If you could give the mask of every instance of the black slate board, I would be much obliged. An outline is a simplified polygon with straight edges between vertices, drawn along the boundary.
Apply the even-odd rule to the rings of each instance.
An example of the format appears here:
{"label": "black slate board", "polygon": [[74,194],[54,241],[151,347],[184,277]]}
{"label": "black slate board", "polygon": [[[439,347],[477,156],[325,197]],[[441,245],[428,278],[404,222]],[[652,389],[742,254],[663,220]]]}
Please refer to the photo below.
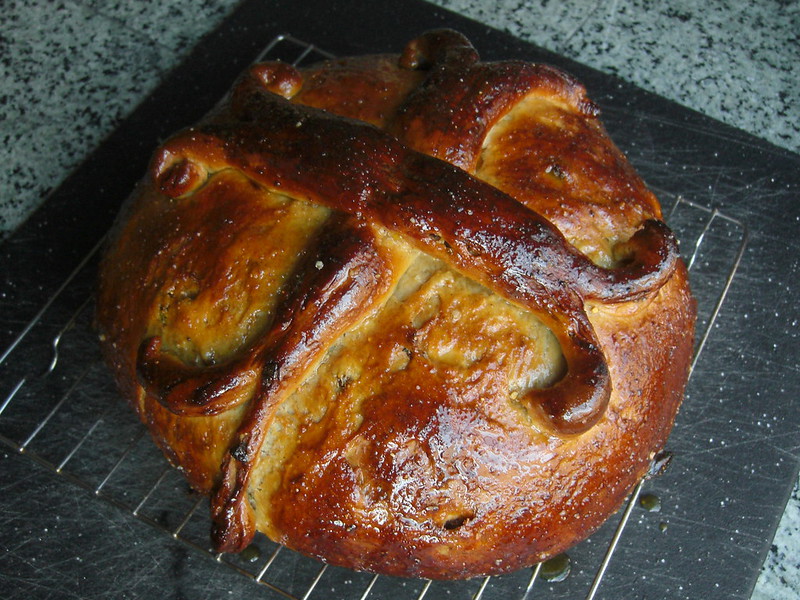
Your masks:
{"label": "black slate board", "polygon": [[[0,349],[7,348],[108,228],[119,206],[143,172],[151,151],[164,136],[195,121],[225,93],[234,78],[277,33],[288,33],[338,55],[399,51],[408,39],[429,28],[447,26],[461,30],[473,41],[484,59],[518,58],[552,63],[576,74],[602,108],[608,131],[668,208],[679,196],[721,214],[700,239],[704,210],[680,201],[674,217],[687,254],[698,237],[703,243],[693,271],[703,322],[713,318],[714,304],[724,292],[725,298],[706,339],[669,446],[676,456],[666,475],[646,484],[646,491],[659,495],[663,509],[656,515],[635,510],[598,592],[597,598],[748,598],[797,474],[800,451],[800,388],[796,298],[800,241],[800,157],[615,79],[486,27],[415,0],[403,0],[383,5],[348,0],[335,2],[247,1],[219,28],[204,39],[192,53],[0,249]],[[28,456],[8,452],[2,460],[2,508],[9,517],[0,525],[0,582],[9,589],[35,598],[55,595],[147,595],[157,588],[164,597],[219,597],[230,592],[273,598],[273,592],[212,565],[113,507],[101,506],[90,493],[42,470]],[[536,597],[581,598],[613,531],[606,528],[572,552],[574,575]],[[85,289],[61,296],[52,327],[29,333],[45,337],[80,302]],[[4,364],[2,393],[14,378],[13,365]],[[743,247],[741,260],[728,289],[725,279]],[[463,586],[453,597],[470,597],[475,590]],[[82,548],[90,548],[91,559],[77,563]]]}

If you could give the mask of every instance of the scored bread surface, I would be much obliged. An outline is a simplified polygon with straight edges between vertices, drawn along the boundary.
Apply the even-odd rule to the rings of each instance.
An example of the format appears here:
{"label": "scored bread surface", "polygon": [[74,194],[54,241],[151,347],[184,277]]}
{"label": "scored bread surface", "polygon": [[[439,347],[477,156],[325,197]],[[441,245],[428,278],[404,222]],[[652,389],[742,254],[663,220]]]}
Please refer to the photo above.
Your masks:
{"label": "scored bread surface", "polygon": [[299,71],[279,63],[257,64],[240,79],[227,102],[201,122],[169,139],[156,153],[149,172],[119,217],[101,267],[96,318],[104,352],[122,390],[167,456],[197,489],[212,496],[213,542],[220,551],[241,551],[258,530],[292,548],[338,565],[395,575],[454,578],[505,572],[545,560],[588,536],[618,507],[665,442],[683,394],[692,346],[695,309],[675,240],[663,224],[659,204],[602,128],[596,110],[577,81],[552,68],[513,61],[483,64],[464,37],[447,30],[428,32],[409,43],[403,54],[337,59]]}

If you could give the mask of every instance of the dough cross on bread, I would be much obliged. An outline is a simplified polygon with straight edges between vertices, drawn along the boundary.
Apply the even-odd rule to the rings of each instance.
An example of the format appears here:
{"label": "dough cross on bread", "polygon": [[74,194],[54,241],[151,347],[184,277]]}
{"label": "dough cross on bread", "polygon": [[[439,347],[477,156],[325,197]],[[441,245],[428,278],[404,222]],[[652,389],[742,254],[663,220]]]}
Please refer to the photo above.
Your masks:
{"label": "dough cross on bread", "polygon": [[239,81],[225,107],[195,128],[184,131],[165,143],[152,163],[151,174],[159,190],[179,202],[203,187],[215,174],[234,168],[261,188],[329,208],[332,212],[316,244],[303,260],[270,326],[239,359],[210,368],[187,365],[164,350],[158,336],[142,342],[137,367],[143,386],[173,412],[184,415],[212,415],[233,408],[249,395],[240,393],[245,387],[257,390],[222,465],[222,481],[213,500],[214,541],[218,550],[240,550],[250,542],[256,528],[246,492],[267,428],[281,401],[299,385],[342,333],[368,317],[392,291],[410,260],[408,247],[433,256],[516,305],[534,312],[556,335],[567,363],[566,375],[552,386],[528,390],[518,401],[561,435],[581,434],[601,419],[612,391],[608,366],[584,307],[585,302],[617,303],[641,299],[659,289],[673,272],[678,261],[677,244],[662,221],[646,218],[632,235],[614,248],[621,259],[612,267],[599,266],[572,245],[550,220],[475,175],[487,134],[512,107],[534,93],[551,98],[565,110],[591,117],[597,113],[577,83],[550,67],[516,62],[482,63],[464,37],[449,31],[430,32],[411,43],[400,60],[401,67],[424,72],[422,84],[410,94],[384,129],[291,101],[303,86],[302,74],[284,64],[268,63],[255,66]]}

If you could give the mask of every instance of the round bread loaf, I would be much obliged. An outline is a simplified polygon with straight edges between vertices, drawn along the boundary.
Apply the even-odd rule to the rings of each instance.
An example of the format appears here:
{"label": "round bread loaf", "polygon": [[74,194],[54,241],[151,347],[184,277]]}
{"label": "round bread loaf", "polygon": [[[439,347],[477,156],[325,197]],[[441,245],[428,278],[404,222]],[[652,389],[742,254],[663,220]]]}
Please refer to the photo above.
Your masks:
{"label": "round bread loaf", "polygon": [[662,221],[658,202],[607,136],[582,85],[553,67],[519,62],[482,63],[468,41],[455,31],[431,31],[410,42],[402,54],[331,60],[301,71],[281,63],[256,64],[237,82],[228,99],[201,123],[178,134],[158,148],[146,177],[119,216],[101,266],[96,320],[104,353],[122,390],[170,461],[182,470],[193,487],[212,496],[213,544],[219,551],[239,551],[260,531],[282,544],[336,565],[402,576],[457,578],[505,572],[545,560],[586,537],[616,511],[665,442],[683,394],[693,342],[695,308],[674,237]]}

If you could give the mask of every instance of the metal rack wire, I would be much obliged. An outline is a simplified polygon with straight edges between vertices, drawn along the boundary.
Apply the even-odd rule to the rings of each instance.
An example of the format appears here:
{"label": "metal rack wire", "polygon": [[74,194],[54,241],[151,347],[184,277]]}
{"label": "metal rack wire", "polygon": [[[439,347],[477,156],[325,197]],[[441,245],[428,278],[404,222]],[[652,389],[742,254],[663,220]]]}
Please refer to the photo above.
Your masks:
{"label": "metal rack wire", "polygon": [[[187,545],[281,596],[301,600],[336,588],[338,597],[359,599],[392,597],[422,600],[444,594],[476,600],[494,598],[530,599],[535,589],[548,597],[540,566],[507,576],[452,583],[392,579],[330,567],[279,546],[259,534],[251,548],[239,555],[216,555],[208,546],[208,500],[193,493],[146,436],[146,430],[121,401],[101,360],[91,329],[91,291],[100,241],[0,356],[0,443],[86,491],[87,496],[107,502],[172,537],[176,543]],[[673,199],[666,217],[681,242],[700,310],[694,368],[712,331],[747,245],[747,226],[714,208],[661,191],[662,202]],[[588,570],[586,598],[590,600],[596,596],[643,487],[641,482],[632,492],[624,510],[608,526],[613,530],[600,563]],[[311,45],[284,34],[271,41],[258,59],[279,59],[296,64],[333,56]]]}

